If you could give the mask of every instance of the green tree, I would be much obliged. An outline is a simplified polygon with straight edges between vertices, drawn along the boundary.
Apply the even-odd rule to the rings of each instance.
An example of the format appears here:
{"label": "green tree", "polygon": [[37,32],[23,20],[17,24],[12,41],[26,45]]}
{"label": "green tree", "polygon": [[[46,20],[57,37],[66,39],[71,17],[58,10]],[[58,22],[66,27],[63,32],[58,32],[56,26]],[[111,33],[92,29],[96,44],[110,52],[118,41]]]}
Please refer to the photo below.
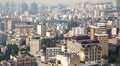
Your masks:
{"label": "green tree", "polygon": [[2,57],[1,55],[1,60],[9,60],[10,59],[10,55],[17,55],[19,50],[17,46],[18,45],[7,45],[7,49],[4,55]]}
{"label": "green tree", "polygon": [[116,63],[117,57],[116,55],[111,55],[109,59],[109,63]]}
{"label": "green tree", "polygon": [[117,58],[116,63],[119,64],[120,64],[120,58]]}
{"label": "green tree", "polygon": [[106,60],[108,60],[110,58],[106,55],[105,54],[102,58]]}
{"label": "green tree", "polygon": [[30,46],[28,46],[25,48],[20,49],[20,51],[30,51]]}

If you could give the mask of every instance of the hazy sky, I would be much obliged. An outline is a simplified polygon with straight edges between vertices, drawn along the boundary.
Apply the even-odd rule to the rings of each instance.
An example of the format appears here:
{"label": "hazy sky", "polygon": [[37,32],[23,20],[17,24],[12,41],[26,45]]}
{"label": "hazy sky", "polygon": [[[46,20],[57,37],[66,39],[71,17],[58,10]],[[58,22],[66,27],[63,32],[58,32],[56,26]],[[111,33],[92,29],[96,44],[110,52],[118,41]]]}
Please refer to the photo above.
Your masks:
{"label": "hazy sky", "polygon": [[23,1],[26,2],[30,2],[28,3],[34,2],[48,4],[56,4],[60,3],[67,4],[73,4],[86,1],[90,2],[94,2],[98,1],[96,2],[109,1],[114,1],[112,0],[0,0],[1,4],[2,3],[6,1],[21,2]]}

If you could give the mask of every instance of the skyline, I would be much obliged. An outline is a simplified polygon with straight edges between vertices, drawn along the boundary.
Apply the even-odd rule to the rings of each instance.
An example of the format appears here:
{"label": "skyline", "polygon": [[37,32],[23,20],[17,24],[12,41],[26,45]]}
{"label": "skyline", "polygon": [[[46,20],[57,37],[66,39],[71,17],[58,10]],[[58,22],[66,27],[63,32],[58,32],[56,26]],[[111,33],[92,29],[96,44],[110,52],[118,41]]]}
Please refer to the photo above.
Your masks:
{"label": "skyline", "polygon": [[[51,5],[64,4],[74,4],[82,2],[111,2],[111,0],[91,0],[92,1],[86,0],[43,0],[45,1],[41,0],[16,0],[18,1],[14,0],[0,0],[0,3],[4,3],[8,1],[15,2],[16,3],[20,3],[24,2],[29,3],[33,3],[34,2],[47,5]],[[112,0],[113,1],[115,0]]]}
{"label": "skyline", "polygon": [[114,66],[120,65],[120,0],[67,0],[4,0],[0,0],[0,66],[18,66],[22,65],[23,66],[111,66],[114,64],[116,64],[112,66]]}

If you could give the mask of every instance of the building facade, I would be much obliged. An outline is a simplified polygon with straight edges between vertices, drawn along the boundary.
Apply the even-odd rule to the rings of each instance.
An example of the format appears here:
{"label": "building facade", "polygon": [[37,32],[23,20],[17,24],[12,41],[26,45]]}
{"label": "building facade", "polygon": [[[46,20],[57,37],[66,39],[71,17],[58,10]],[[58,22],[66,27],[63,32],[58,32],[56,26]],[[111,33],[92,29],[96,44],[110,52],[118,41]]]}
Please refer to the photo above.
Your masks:
{"label": "building facade", "polygon": [[39,53],[41,49],[41,44],[39,39],[31,39],[30,42],[30,54],[34,56],[37,56]]}
{"label": "building facade", "polygon": [[97,34],[95,35],[97,40],[99,40],[99,42],[98,47],[99,45],[102,49],[102,54],[103,56],[106,55],[108,56],[108,51],[109,47],[108,40],[108,34]]}
{"label": "building facade", "polygon": [[46,59],[47,61],[52,60],[54,60],[57,54],[60,54],[58,53],[62,50],[61,49],[60,47],[46,47]]}
{"label": "building facade", "polygon": [[21,53],[19,53],[18,56],[10,56],[11,61],[10,65],[13,66],[36,66],[36,61],[34,57],[30,56],[23,52]]}
{"label": "building facade", "polygon": [[99,45],[99,41],[95,40],[89,40],[91,39],[87,36],[75,36],[73,37],[71,38],[73,39],[68,39],[67,42],[67,52],[73,53],[77,53],[80,57],[80,61],[90,62],[94,62],[99,63],[101,62],[102,54],[101,50],[102,51],[101,47],[97,46],[98,43]]}
{"label": "building facade", "polygon": [[45,23],[43,24],[37,25],[37,33],[42,36],[46,36],[46,24]]}

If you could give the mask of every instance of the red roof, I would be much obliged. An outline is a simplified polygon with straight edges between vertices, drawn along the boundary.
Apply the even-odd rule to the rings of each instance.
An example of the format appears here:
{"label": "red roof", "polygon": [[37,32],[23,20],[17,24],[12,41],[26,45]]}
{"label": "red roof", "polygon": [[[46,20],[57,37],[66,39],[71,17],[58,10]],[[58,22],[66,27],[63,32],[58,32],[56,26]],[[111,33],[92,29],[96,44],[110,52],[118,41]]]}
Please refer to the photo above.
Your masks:
{"label": "red roof", "polygon": [[72,39],[77,40],[86,40],[91,38],[88,36],[73,36]]}

